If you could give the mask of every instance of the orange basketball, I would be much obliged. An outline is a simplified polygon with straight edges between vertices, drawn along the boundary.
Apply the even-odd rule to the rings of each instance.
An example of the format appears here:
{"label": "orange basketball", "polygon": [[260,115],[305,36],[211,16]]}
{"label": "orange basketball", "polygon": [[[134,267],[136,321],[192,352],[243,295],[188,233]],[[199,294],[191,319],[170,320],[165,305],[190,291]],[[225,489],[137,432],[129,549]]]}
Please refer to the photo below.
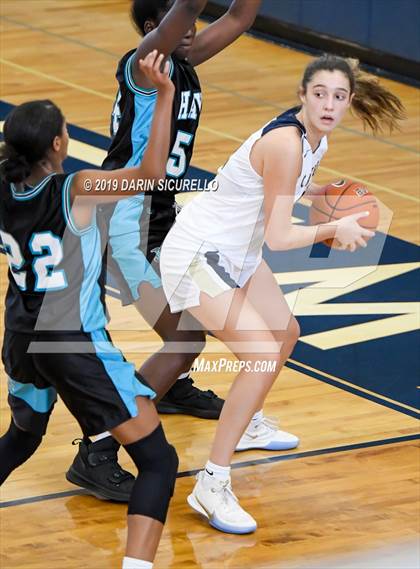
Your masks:
{"label": "orange basketball", "polygon": [[[379,221],[379,209],[377,201],[373,194],[364,186],[360,183],[349,180],[341,180],[325,186],[324,193],[317,196],[313,199],[309,214],[309,221],[310,225],[315,225],[340,219],[346,216],[358,213],[369,212],[369,215],[357,221],[363,227],[373,230],[377,228]],[[326,245],[333,247],[338,244],[334,243],[335,239],[330,239],[323,241]]]}

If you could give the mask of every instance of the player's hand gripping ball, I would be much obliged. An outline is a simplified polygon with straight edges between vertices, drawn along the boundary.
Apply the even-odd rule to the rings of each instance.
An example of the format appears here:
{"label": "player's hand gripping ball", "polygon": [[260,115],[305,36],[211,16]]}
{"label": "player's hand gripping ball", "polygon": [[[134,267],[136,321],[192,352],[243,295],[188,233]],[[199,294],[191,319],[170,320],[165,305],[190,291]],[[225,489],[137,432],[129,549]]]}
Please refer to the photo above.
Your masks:
{"label": "player's hand gripping ball", "polygon": [[[369,212],[368,216],[360,218],[357,222],[363,227],[373,231],[377,228],[379,221],[379,209],[377,201],[373,194],[361,183],[348,180],[341,180],[336,182],[326,185],[322,194],[315,196],[312,202],[309,215],[309,221],[310,225],[316,225],[337,220],[349,215],[365,212]],[[336,239],[328,239],[323,242],[330,247],[340,247]]]}

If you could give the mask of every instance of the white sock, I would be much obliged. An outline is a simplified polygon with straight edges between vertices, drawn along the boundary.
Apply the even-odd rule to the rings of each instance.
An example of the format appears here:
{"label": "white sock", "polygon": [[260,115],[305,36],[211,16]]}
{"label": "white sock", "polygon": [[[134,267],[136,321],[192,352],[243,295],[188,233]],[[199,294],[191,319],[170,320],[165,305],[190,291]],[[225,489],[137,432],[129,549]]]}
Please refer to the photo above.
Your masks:
{"label": "white sock", "polygon": [[231,467],[229,466],[226,467],[217,465],[208,460],[205,466],[205,474],[210,480],[215,478],[218,480],[225,481],[230,478]]}
{"label": "white sock", "polygon": [[263,410],[259,410],[261,411],[256,412],[252,418],[249,424],[249,427],[254,428],[255,428],[260,424],[263,419]]}
{"label": "white sock", "polygon": [[94,442],[98,442],[98,441],[111,436],[110,432],[107,431],[100,434],[93,436],[90,437],[91,441]]}
{"label": "white sock", "polygon": [[177,380],[185,379],[185,378],[189,377],[190,373],[190,371],[183,373],[178,376]]}
{"label": "white sock", "polygon": [[122,567],[122,569],[152,569],[153,567],[153,563],[148,561],[143,560],[130,557],[124,557]]}

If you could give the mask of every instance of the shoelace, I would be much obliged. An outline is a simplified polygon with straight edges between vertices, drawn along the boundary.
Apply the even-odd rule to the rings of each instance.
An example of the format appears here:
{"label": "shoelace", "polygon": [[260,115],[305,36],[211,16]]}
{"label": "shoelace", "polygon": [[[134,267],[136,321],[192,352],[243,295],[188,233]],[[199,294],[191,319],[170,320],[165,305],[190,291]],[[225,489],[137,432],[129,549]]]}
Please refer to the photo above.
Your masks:
{"label": "shoelace", "polygon": [[235,503],[238,503],[238,499],[234,493],[231,484],[231,480],[227,480],[223,482],[218,482],[216,487],[211,487],[211,491],[216,494],[223,494],[221,499],[225,506],[228,506],[229,501],[233,499]]}
{"label": "shoelace", "polygon": [[224,489],[224,498],[227,502],[227,497],[234,500],[237,504],[238,503],[238,499],[233,491],[230,480],[229,482],[228,480],[227,485]]}
{"label": "shoelace", "polygon": [[264,415],[262,422],[262,424],[270,430],[272,431],[276,431],[279,429],[279,425],[278,421],[274,418],[265,417]]}
{"label": "shoelace", "polygon": [[[266,434],[267,435],[277,431],[279,429],[279,425],[277,420],[273,418],[269,418],[264,416],[262,420],[258,425],[253,428],[247,428],[247,434],[252,437],[255,437],[262,434]],[[265,431],[261,434],[262,427]]]}

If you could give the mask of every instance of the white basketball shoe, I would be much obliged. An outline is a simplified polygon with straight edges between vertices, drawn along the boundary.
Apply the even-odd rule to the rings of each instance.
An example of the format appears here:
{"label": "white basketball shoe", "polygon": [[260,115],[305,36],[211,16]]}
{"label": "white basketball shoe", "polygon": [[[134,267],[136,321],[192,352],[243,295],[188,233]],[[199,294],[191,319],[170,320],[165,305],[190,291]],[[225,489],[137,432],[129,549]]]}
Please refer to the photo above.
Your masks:
{"label": "white basketball shoe", "polygon": [[196,483],[192,492],[187,499],[189,505],[198,513],[207,519],[211,526],[225,533],[242,534],[252,533],[257,529],[257,522],[240,506],[237,498],[232,489],[230,478],[224,481],[206,475],[205,471],[200,471],[196,477]]}
{"label": "white basketball shoe", "polygon": [[279,430],[278,425],[276,421],[263,416],[260,422],[251,421],[238,443],[235,450],[242,451],[253,449],[259,449],[276,451],[279,450],[289,450],[297,447],[300,441],[298,437],[290,433]]}

